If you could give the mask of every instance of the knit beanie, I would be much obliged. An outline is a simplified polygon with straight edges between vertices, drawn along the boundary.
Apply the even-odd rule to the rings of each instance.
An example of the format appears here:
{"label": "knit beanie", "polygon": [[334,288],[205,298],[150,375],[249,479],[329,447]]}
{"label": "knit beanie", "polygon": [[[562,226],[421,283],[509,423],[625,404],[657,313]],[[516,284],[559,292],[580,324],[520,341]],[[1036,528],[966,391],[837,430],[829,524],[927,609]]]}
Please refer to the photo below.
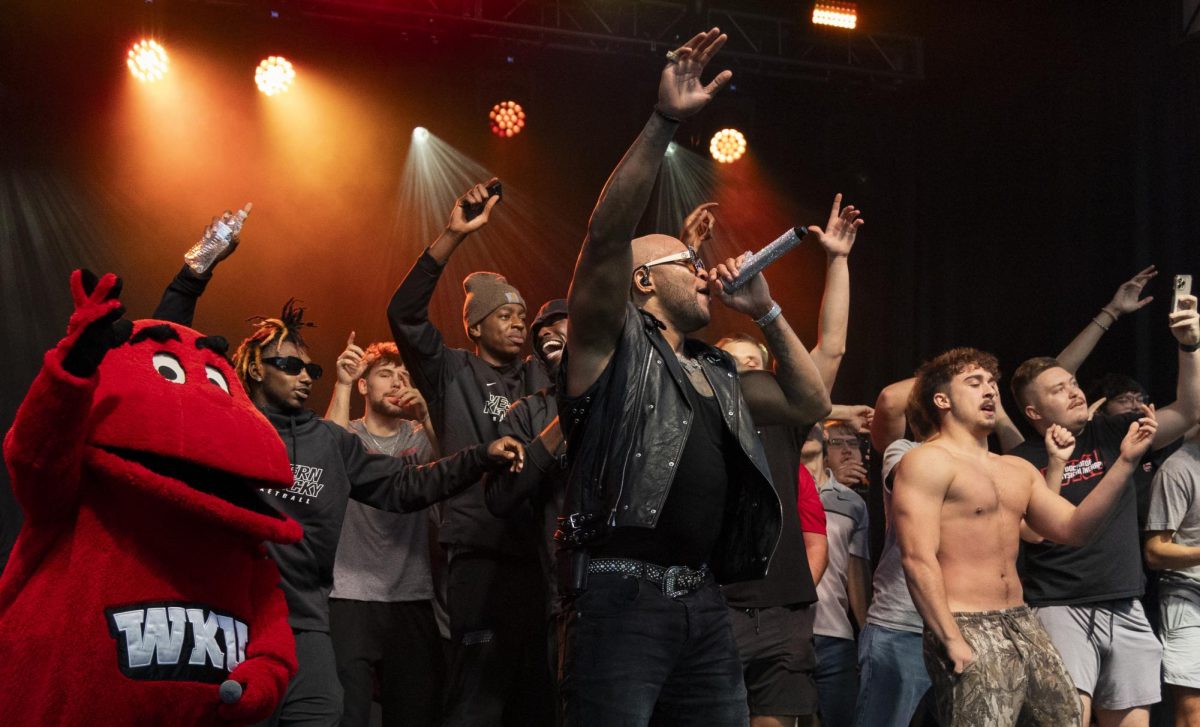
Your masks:
{"label": "knit beanie", "polygon": [[468,328],[477,324],[498,308],[507,304],[518,304],[524,307],[525,303],[519,292],[501,275],[497,273],[484,271],[471,273],[463,280],[463,288],[466,296],[463,311],[464,327]]}

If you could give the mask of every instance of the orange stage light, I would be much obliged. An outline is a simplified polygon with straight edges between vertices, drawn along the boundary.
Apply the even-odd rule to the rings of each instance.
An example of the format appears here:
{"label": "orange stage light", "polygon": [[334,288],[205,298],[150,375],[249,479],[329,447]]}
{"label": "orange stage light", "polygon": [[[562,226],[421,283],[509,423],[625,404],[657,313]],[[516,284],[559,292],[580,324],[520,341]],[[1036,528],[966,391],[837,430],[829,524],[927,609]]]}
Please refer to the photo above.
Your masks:
{"label": "orange stage light", "polygon": [[152,39],[147,39],[135,43],[127,53],[127,66],[134,77],[143,82],[154,82],[164,77],[169,68],[169,60],[165,48]]}
{"label": "orange stage light", "polygon": [[500,138],[510,138],[521,132],[525,125],[526,116],[522,106],[514,101],[509,100],[494,105],[489,114],[489,121],[491,132]]}
{"label": "orange stage light", "polygon": [[280,93],[286,92],[291,85],[295,78],[296,74],[292,64],[283,57],[273,55],[262,61],[256,69],[255,74],[255,81],[258,88],[261,92],[269,96],[273,96]]}
{"label": "orange stage light", "polygon": [[816,25],[823,25],[847,29],[854,29],[857,25],[857,9],[855,3],[837,2],[816,2],[813,9],[812,22]]}
{"label": "orange stage light", "polygon": [[712,156],[718,163],[731,163],[741,158],[746,151],[747,143],[743,134],[736,129],[728,128],[719,131],[712,137],[709,148]]}

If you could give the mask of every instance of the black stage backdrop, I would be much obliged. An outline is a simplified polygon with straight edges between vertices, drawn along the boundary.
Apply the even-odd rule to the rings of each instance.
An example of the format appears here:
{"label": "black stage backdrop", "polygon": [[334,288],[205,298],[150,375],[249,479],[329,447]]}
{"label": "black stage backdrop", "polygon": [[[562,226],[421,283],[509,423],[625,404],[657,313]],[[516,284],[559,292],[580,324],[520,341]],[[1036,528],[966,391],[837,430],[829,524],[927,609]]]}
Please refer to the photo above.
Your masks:
{"label": "black stage backdrop", "polygon": [[[304,299],[319,326],[310,336],[314,357],[329,368],[351,329],[362,343],[388,335],[383,309],[392,290],[429,238],[398,203],[411,128],[419,124],[505,180],[521,222],[467,243],[451,265],[432,310],[453,343],[462,345],[460,278],[482,266],[507,273],[533,306],[564,293],[588,214],[605,178],[650,111],[660,59],[580,54],[457,34],[408,33],[357,23],[290,18],[267,19],[268,4],[189,3],[15,1],[0,12],[0,295],[4,339],[0,427],[6,430],[46,350],[60,337],[71,309],[67,273],[77,266],[123,274],[130,316],[145,317],[209,215],[254,200],[243,248],[220,269],[200,307],[196,328],[240,340],[250,314],[273,314],[290,295]],[[853,299],[848,353],[833,398],[841,403],[873,402],[879,389],[946,347],[972,344],[995,352],[1009,373],[1026,356],[1055,353],[1090,319],[1122,280],[1150,262],[1160,266],[1153,305],[1113,328],[1079,376],[1084,382],[1109,369],[1136,375],[1161,403],[1172,399],[1175,364],[1165,322],[1170,274],[1198,270],[1195,242],[1200,225],[1200,41],[1181,38],[1177,3],[862,1],[863,27],[923,37],[926,79],[898,87],[845,80],[790,80],[742,74],[709,112],[684,126],[678,140],[703,154],[714,129],[733,124],[747,132],[752,151],[726,188],[717,253],[756,247],[793,223],[817,223],[835,190],[865,210],[867,222],[851,260]],[[768,274],[775,295],[806,342],[813,341],[823,272],[820,252],[803,248]],[[171,84],[153,89],[134,83],[122,65],[128,45],[152,31],[172,50]],[[300,80],[290,98],[275,106],[250,86],[251,68],[269,52],[296,60]],[[491,104],[508,96],[525,103],[530,126],[507,143],[489,136],[483,118]],[[0,483],[0,554],[6,553],[21,520],[5,481]],[[710,340],[749,323],[720,312],[703,335]],[[678,222],[648,216],[643,229],[671,231]],[[727,3],[778,14],[783,2]],[[313,396],[319,411],[328,400],[329,376]]]}

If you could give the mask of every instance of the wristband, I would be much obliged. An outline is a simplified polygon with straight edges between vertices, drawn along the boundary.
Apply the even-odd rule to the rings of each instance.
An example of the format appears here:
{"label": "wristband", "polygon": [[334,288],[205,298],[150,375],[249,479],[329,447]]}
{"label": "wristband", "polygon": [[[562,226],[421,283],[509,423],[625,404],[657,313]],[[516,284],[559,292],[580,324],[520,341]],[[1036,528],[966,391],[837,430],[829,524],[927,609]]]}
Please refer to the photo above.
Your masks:
{"label": "wristband", "polygon": [[1107,332],[1111,329],[1101,323],[1100,323],[1097,317],[1095,317],[1090,321],[1096,325],[1104,331]]}
{"label": "wristband", "polygon": [[1101,307],[1100,312],[1110,317],[1114,323],[1118,320],[1118,316],[1110,311],[1107,307]]}
{"label": "wristband", "polygon": [[681,123],[680,119],[670,116],[663,112],[655,105],[654,109],[654,113],[661,118],[667,122],[677,124]]}
{"label": "wristband", "polygon": [[1180,344],[1179,348],[1181,352],[1188,353],[1193,353],[1200,349],[1200,343],[1196,344]]}
{"label": "wristband", "polygon": [[754,323],[761,328],[771,323],[781,315],[781,308],[779,304],[773,301],[771,307],[768,312],[761,317],[755,320]]}

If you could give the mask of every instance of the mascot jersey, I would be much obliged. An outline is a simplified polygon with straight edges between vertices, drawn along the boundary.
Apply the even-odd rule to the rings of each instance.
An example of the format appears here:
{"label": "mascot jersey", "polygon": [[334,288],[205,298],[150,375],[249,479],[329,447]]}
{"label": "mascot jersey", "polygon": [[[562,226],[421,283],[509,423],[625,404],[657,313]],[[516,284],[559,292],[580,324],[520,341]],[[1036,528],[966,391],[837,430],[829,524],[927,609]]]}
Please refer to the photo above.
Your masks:
{"label": "mascot jersey", "polygon": [[[263,542],[292,543],[302,537],[299,525],[259,501],[258,488],[289,488],[294,480],[282,441],[248,398],[224,356],[225,340],[161,321],[123,321],[116,276],[99,280],[78,270],[71,278],[76,307],[65,338],[49,352],[3,444],[14,492],[27,518],[0,583],[0,721],[6,724],[178,725],[250,723],[270,716],[296,669],[295,648],[278,570],[265,553]],[[240,701],[223,705],[217,696],[220,683],[230,678],[244,687]]]}

